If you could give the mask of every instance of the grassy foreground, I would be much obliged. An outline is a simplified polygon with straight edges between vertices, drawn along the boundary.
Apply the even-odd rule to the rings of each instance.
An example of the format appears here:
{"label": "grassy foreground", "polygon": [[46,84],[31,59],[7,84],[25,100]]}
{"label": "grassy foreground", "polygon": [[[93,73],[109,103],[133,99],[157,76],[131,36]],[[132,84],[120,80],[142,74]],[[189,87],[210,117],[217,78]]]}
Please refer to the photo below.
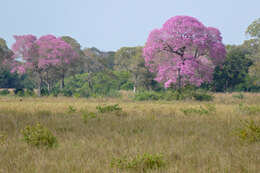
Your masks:
{"label": "grassy foreground", "polygon": [[[118,99],[87,99],[65,98],[28,98],[0,97],[0,173],[102,173],[126,173],[130,172],[173,173],[202,173],[206,172],[227,173],[231,172],[238,173],[243,172],[253,173],[260,172],[260,141],[239,140],[236,129],[243,127],[241,123],[247,120],[253,120],[260,128],[260,94],[245,94],[243,99],[235,97],[230,94],[217,94],[214,102],[181,101],[169,102],[134,102],[126,98]],[[57,139],[58,147],[48,149],[29,145],[23,140],[22,130],[27,126],[40,123],[51,131]],[[158,155],[163,156],[159,159],[164,162],[164,166],[154,169],[145,169],[143,163],[136,167],[132,166],[119,168],[124,161],[133,162],[135,157],[142,154]],[[112,112],[108,113],[98,114],[95,106],[118,104],[123,109],[123,113]],[[97,113],[97,117],[90,118],[84,122],[83,115],[86,111]],[[208,106],[214,109],[206,111]],[[113,161],[117,162],[118,166],[113,165]]]}

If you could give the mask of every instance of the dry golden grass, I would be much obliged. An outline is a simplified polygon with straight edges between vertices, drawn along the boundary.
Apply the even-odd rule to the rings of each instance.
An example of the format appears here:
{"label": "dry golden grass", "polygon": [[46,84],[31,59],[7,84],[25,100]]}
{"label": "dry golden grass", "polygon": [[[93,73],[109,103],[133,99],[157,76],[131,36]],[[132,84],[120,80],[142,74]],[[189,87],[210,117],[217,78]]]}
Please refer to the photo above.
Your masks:
{"label": "dry golden grass", "polygon": [[[234,134],[234,129],[240,127],[240,120],[253,120],[260,124],[260,113],[249,115],[239,112],[238,104],[242,102],[248,105],[260,105],[260,94],[246,94],[244,99],[233,98],[231,94],[217,94],[214,102],[179,101],[167,102],[163,101],[153,102],[135,102],[128,99],[85,99],[63,98],[28,98],[0,97],[0,141],[0,173],[97,173],[116,173],[143,172],[134,170],[111,168],[110,164],[113,159],[125,156],[132,158],[139,154],[147,153],[156,154],[162,153],[166,162],[166,167],[159,170],[150,170],[146,172],[157,173],[202,173],[206,172],[215,173],[243,172],[253,173],[260,172],[260,143],[243,143]],[[58,140],[58,147],[51,149],[37,148],[29,145],[23,141],[21,131],[25,126],[35,124],[39,122],[51,130]],[[112,113],[103,114],[84,123],[82,117],[82,111],[87,111],[97,112],[96,106],[106,104],[118,104],[127,112],[127,116],[118,116]],[[205,115],[184,115],[181,109],[203,106],[207,104],[216,105],[216,112]],[[76,113],[69,113],[69,105],[76,109]]]}

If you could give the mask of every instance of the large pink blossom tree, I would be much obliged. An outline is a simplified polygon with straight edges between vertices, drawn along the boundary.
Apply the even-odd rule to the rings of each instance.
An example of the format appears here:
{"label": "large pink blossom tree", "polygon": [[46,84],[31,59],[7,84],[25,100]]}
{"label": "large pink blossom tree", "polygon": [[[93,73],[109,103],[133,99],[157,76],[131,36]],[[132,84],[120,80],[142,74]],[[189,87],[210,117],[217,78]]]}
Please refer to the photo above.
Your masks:
{"label": "large pink blossom tree", "polygon": [[145,61],[151,72],[155,72],[157,74],[156,81],[164,83],[165,89],[175,85],[179,89],[188,84],[199,86],[205,82],[211,82],[215,66],[223,64],[226,54],[225,46],[222,42],[221,34],[218,29],[211,27],[207,27],[205,26],[195,18],[187,16],[175,16],[166,21],[162,28],[153,30],[150,34],[143,50],[143,54]]}
{"label": "large pink blossom tree", "polygon": [[13,44],[12,49],[14,53],[9,63],[12,64],[12,72],[25,73],[26,71],[30,71],[36,75],[38,83],[38,95],[40,95],[41,88],[43,83],[44,79],[48,78],[48,73],[52,68],[58,69],[62,69],[64,72],[64,65],[68,64],[77,59],[78,55],[72,48],[71,46],[60,38],[56,38],[55,36],[51,35],[42,36],[38,39],[32,35],[25,35],[21,36],[14,36],[16,42]]}

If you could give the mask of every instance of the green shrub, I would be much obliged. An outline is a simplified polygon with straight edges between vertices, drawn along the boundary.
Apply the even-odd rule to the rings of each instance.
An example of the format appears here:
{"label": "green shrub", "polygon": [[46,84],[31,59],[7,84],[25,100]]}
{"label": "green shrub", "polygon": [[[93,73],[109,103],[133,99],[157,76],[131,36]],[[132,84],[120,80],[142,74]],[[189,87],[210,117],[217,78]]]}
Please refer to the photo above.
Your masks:
{"label": "green shrub", "polygon": [[2,145],[6,144],[7,140],[7,135],[5,133],[1,132],[0,133],[0,145]]}
{"label": "green shrub", "polygon": [[15,93],[16,96],[20,97],[24,97],[25,95],[25,93],[23,89],[15,89],[14,93]]}
{"label": "green shrub", "polygon": [[214,96],[207,93],[200,92],[197,92],[193,93],[193,96],[195,100],[200,101],[212,101],[214,98]]}
{"label": "green shrub", "polygon": [[0,95],[7,95],[11,93],[6,89],[0,91]]}
{"label": "green shrub", "polygon": [[139,101],[152,100],[159,100],[163,98],[162,94],[157,92],[151,91],[145,91],[143,92],[139,92],[135,94],[135,100]]}
{"label": "green shrub", "polygon": [[245,105],[242,103],[241,102],[238,106],[239,112],[243,114],[254,115],[260,113],[260,107],[258,106],[252,106],[254,105],[248,106],[250,105]]}
{"label": "green shrub", "polygon": [[91,119],[97,118],[97,114],[93,112],[85,112],[82,114],[83,122],[86,123]]}
{"label": "green shrub", "polygon": [[244,99],[244,95],[241,93],[237,94],[232,95],[233,98],[242,99]]}
{"label": "green shrub", "polygon": [[186,115],[197,114],[202,115],[206,115],[216,113],[216,109],[215,105],[209,104],[204,105],[206,106],[201,106],[198,108],[182,108],[181,111]]}
{"label": "green shrub", "polygon": [[260,126],[256,124],[253,120],[249,121],[241,121],[241,127],[237,129],[235,130],[237,131],[235,131],[240,140],[245,141],[250,143],[259,142],[260,140]]}
{"label": "green shrub", "polygon": [[137,156],[131,159],[126,158],[128,157],[118,158],[113,158],[113,159],[110,164],[112,168],[127,169],[131,169],[137,171],[147,172],[149,170],[164,168],[166,166],[166,162],[164,159],[162,154],[150,154],[146,153],[142,155],[137,155]]}
{"label": "green shrub", "polygon": [[194,98],[195,100],[202,101],[212,101],[214,97],[211,95],[205,92],[197,91],[196,93],[193,89],[183,88],[185,89],[179,90],[170,90],[161,92],[149,91],[139,92],[135,94],[135,98],[134,99],[138,101],[155,100],[165,100],[169,101],[176,100],[181,100],[190,99]]}
{"label": "green shrub", "polygon": [[68,109],[68,113],[75,113],[76,112],[76,108],[70,105],[69,105]]}
{"label": "green shrub", "polygon": [[79,93],[74,93],[73,96],[75,98],[80,98],[81,96],[81,94]]}
{"label": "green shrub", "polygon": [[23,129],[22,132],[24,140],[30,145],[34,146],[39,147],[51,148],[57,146],[57,142],[56,137],[51,133],[52,132],[40,124],[39,123],[37,124],[32,126],[28,126]]}
{"label": "green shrub", "polygon": [[118,106],[120,105],[116,104],[115,105],[101,106],[97,106],[96,109],[97,109],[99,113],[107,113],[117,111],[122,111],[122,108]]}

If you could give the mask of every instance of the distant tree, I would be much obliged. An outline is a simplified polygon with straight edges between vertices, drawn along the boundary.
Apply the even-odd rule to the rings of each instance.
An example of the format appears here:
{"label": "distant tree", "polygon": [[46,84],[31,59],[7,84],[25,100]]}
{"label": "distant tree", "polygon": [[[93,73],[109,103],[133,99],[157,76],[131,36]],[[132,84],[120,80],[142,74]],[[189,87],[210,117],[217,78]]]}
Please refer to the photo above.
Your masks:
{"label": "distant tree", "polygon": [[[77,54],[73,51],[72,47],[60,38],[56,38],[55,36],[49,35],[43,36],[38,39],[32,35],[24,35],[22,36],[14,36],[16,41],[12,47],[14,54],[10,60],[13,68],[12,72],[16,71],[23,74],[27,71],[29,71],[35,74],[37,79],[38,90],[38,94],[40,97],[43,83],[46,76],[48,76],[49,71],[54,67],[60,70],[65,74],[66,68],[64,67],[76,58]],[[64,76],[62,76],[61,79],[62,81]],[[48,84],[48,79],[47,82]]]}
{"label": "distant tree", "polygon": [[143,53],[147,67],[153,72],[157,73],[156,80],[164,83],[165,88],[171,87],[173,85],[179,89],[188,84],[199,86],[203,83],[212,81],[212,76],[215,66],[222,64],[224,62],[226,53],[219,30],[215,28],[205,26],[195,18],[186,16],[177,16],[172,18],[171,18],[165,23],[161,29],[156,29],[151,32],[144,48]]}
{"label": "distant tree", "polygon": [[246,31],[246,34],[250,35],[252,38],[259,39],[260,37],[260,18],[259,18],[254,21],[253,22],[253,23],[249,25]]}
{"label": "distant tree", "polygon": [[107,52],[100,51],[100,50],[94,47],[90,48],[86,48],[83,50],[85,55],[86,55],[87,60],[92,64],[90,68],[89,66],[89,70],[93,72],[102,71],[106,69],[108,69],[112,70],[114,65],[114,58],[115,52],[111,51]]}
{"label": "distant tree", "polygon": [[253,80],[254,85],[256,85],[260,86],[260,18],[258,19],[256,19],[253,23],[249,25],[245,33],[251,37],[250,39],[245,41],[243,45],[249,52],[248,53],[247,57],[251,59],[253,61],[253,65],[250,67],[249,72],[250,76]]}
{"label": "distant tree", "polygon": [[13,54],[13,53],[8,47],[5,40],[1,38],[0,39],[0,70],[3,70],[8,68],[8,64],[6,63],[5,63]]}
{"label": "distant tree", "polygon": [[[228,45],[227,48],[227,57],[225,61],[221,67],[216,67],[214,74],[214,77],[213,84],[216,91],[225,91],[229,90],[233,91],[236,87],[245,85],[245,84],[249,78],[248,71],[253,62],[246,56],[248,54],[248,50],[244,48],[241,46],[232,46]],[[241,87],[240,90],[244,90]]]}
{"label": "distant tree", "polygon": [[134,85],[133,89],[135,93],[137,87],[139,87],[143,86],[149,88],[151,85],[154,76],[153,75],[148,69],[145,65],[145,63],[144,59],[142,55],[142,47],[122,47],[116,52],[115,57],[115,64],[114,68],[115,70],[124,71],[130,72],[130,73],[132,77],[132,81]]}

